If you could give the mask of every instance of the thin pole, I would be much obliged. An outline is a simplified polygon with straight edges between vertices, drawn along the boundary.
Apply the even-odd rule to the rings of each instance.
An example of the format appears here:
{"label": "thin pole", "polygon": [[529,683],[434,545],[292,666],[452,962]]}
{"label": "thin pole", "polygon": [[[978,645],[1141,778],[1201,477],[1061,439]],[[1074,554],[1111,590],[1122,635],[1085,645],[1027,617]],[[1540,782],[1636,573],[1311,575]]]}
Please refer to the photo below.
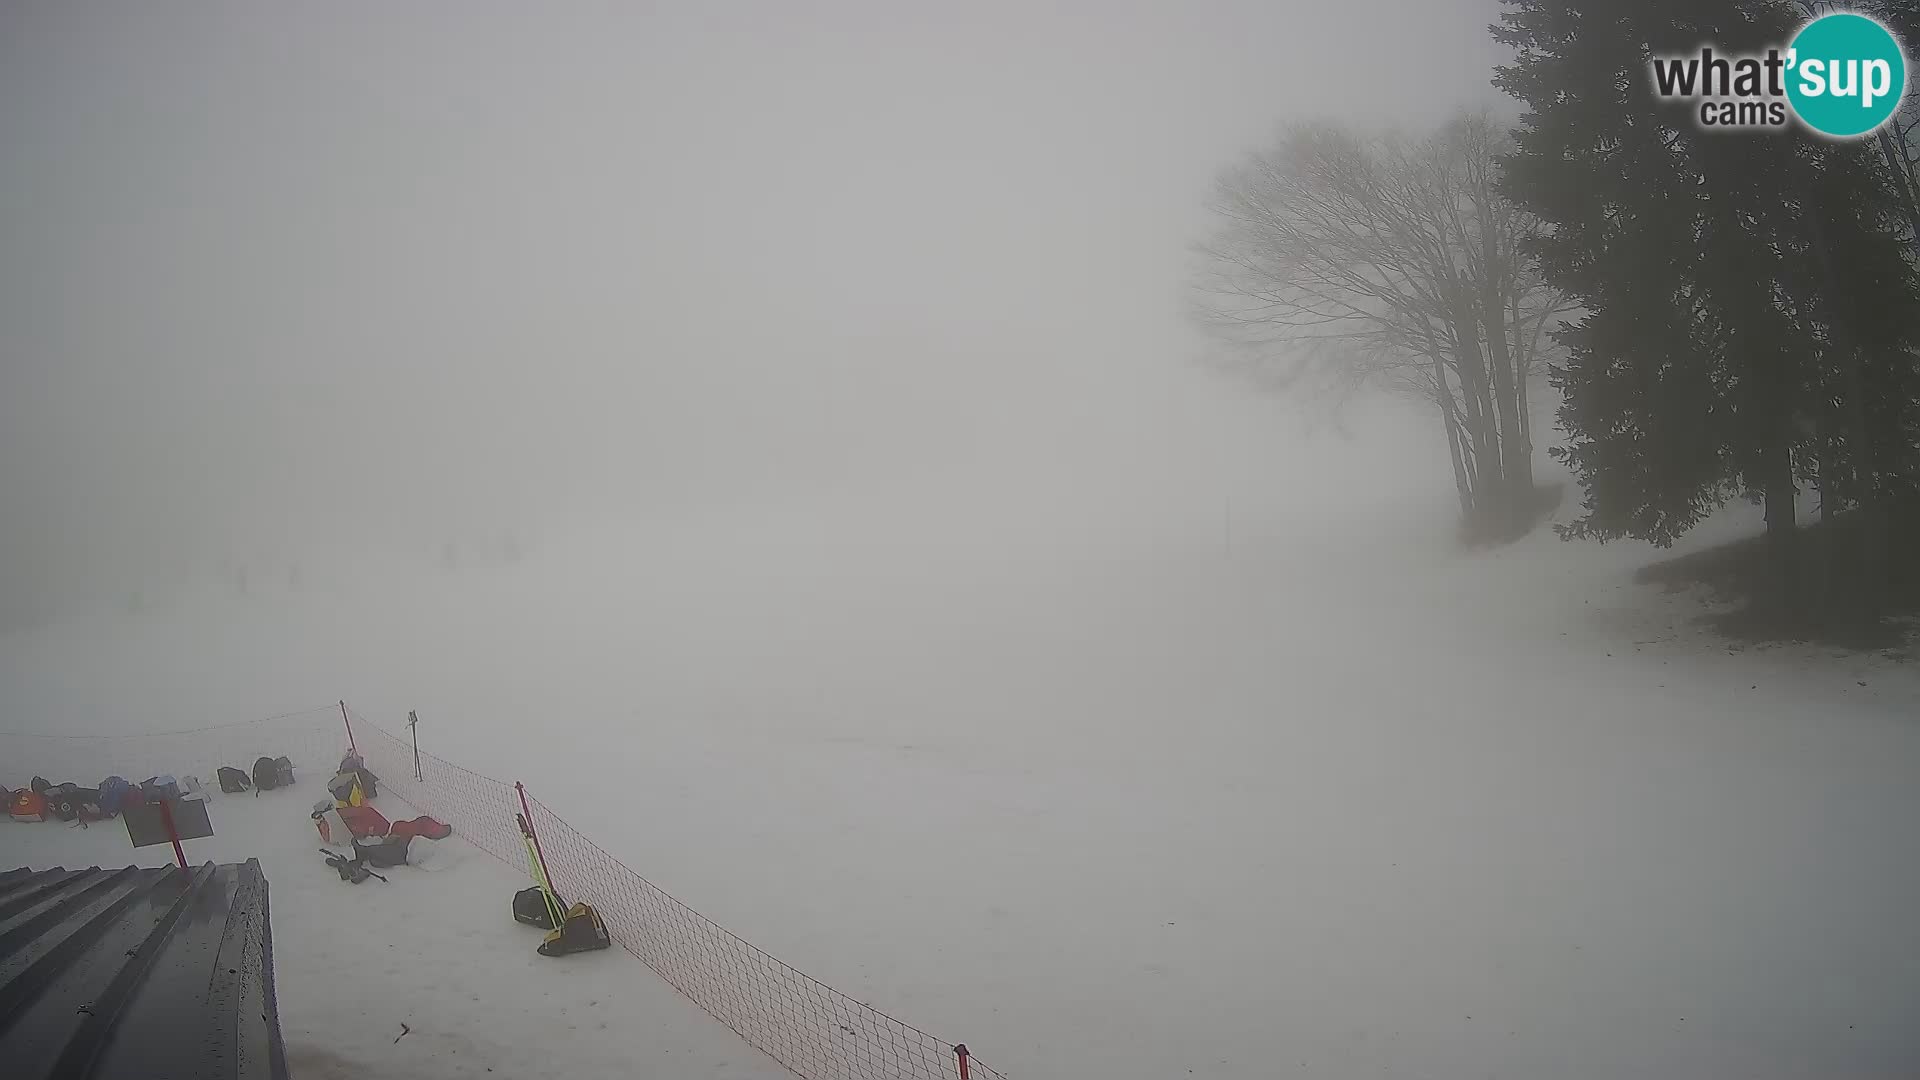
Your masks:
{"label": "thin pole", "polygon": [[556,930],[564,923],[565,919],[560,900],[554,892],[535,851],[531,832],[524,815],[515,815],[522,832],[523,846],[528,852],[530,861],[530,871],[534,875],[546,908],[552,918]]}
{"label": "thin pole", "polygon": [[537,833],[533,827],[531,814],[523,784],[516,780],[515,785],[523,810],[523,817],[528,835],[532,840],[541,871],[549,890],[555,890]]}
{"label": "thin pole", "polygon": [[965,1044],[958,1044],[953,1048],[957,1061],[960,1080],[970,1080],[969,1062],[970,1054]]}
{"label": "thin pole", "polygon": [[412,738],[412,743],[415,771],[415,779],[423,782],[423,775],[420,762],[417,738],[417,724],[418,720],[416,711],[410,710],[408,724]]}
{"label": "thin pole", "polygon": [[348,712],[343,700],[340,700],[339,706],[343,720],[349,739],[350,749],[357,754],[357,746],[354,739]]}
{"label": "thin pole", "polygon": [[181,841],[170,810],[169,802],[163,793],[159,801],[160,813],[169,835],[180,868],[184,871],[188,869]]}

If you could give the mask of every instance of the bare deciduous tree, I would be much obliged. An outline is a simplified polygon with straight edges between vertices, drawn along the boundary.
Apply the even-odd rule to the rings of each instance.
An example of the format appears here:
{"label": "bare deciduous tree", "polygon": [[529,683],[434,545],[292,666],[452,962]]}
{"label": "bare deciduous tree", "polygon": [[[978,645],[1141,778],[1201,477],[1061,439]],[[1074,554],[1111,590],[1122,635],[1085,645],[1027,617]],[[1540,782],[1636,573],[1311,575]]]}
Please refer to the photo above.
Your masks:
{"label": "bare deciduous tree", "polygon": [[1511,536],[1524,527],[1534,498],[1529,389],[1543,374],[1548,332],[1570,307],[1537,276],[1523,245],[1538,225],[1501,196],[1497,174],[1505,137],[1484,117],[1462,117],[1428,138],[1370,137],[1327,126],[1298,125],[1285,130],[1272,150],[1254,155],[1222,174],[1212,206],[1220,225],[1201,250],[1196,285],[1201,320],[1229,347],[1238,367],[1283,386],[1341,398],[1366,386],[1413,393],[1435,404],[1442,420],[1464,523],[1474,537]]}

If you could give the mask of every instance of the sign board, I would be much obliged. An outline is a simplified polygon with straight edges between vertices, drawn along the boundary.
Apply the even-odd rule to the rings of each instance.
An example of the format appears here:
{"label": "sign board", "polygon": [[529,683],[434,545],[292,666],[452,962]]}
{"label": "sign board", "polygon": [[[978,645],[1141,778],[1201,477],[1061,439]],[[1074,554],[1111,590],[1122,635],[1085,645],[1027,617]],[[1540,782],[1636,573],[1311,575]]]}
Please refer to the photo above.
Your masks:
{"label": "sign board", "polygon": [[134,848],[173,843],[177,841],[214,836],[205,800],[168,798],[163,802],[140,802],[125,806],[121,812]]}

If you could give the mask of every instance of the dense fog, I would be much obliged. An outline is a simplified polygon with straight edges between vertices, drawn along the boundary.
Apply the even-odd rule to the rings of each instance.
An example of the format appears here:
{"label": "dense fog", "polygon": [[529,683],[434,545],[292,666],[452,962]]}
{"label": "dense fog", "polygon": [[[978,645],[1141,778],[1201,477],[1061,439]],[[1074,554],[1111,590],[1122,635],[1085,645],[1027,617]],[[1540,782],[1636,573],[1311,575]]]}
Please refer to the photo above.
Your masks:
{"label": "dense fog", "polygon": [[[1201,330],[1192,285],[1220,171],[1299,121],[1418,133],[1481,110],[1506,125],[1519,110],[1493,88],[1495,0],[1124,4],[217,4],[0,4],[0,762],[23,784],[48,737],[174,731],[347,702],[392,732],[416,709],[428,752],[534,788],[638,873],[814,977],[973,1048],[1009,1076],[1896,1077],[1917,1061],[1914,819],[1919,682],[1894,653],[1732,646],[1697,620],[1709,599],[1634,582],[1640,567],[1758,533],[1757,500],[1732,498],[1670,551],[1560,539],[1581,503],[1542,367],[1526,457],[1543,503],[1514,543],[1464,544],[1442,414],[1402,384],[1300,393]],[[273,882],[289,1045],[344,1054],[356,1075],[449,1075],[428,1002],[407,1015],[425,1037],[346,1048],[324,1036],[374,990],[332,978],[337,900],[303,842],[261,853]],[[605,1057],[673,1076],[775,1074],[723,1029],[712,1070],[649,1057],[678,1021],[634,1010],[601,1035]],[[26,825],[0,829],[0,866],[84,856]],[[458,1051],[507,1071],[522,1047],[473,1019]],[[472,1017],[491,983],[528,1012],[523,975],[475,969]],[[221,835],[278,843],[258,821]]]}
{"label": "dense fog", "polygon": [[[1487,97],[1483,22],[1442,4],[1298,12],[1256,4],[1133,10],[748,5],[713,12],[582,5],[537,12],[509,5],[270,12],[237,5],[71,7],[25,4],[1,14],[0,297],[6,623],[18,628],[81,601],[114,603],[246,564],[256,578],[308,571],[376,549],[436,560],[447,549],[520,544],[613,520],[655,525],[740,505],[928,500],[971,517],[1013,516],[1036,500],[1132,501],[1189,486],[1221,468],[1221,398],[1189,366],[1204,347],[1185,320],[1182,283],[1212,171],[1293,110],[1417,123]],[[1368,62],[1331,59],[1321,43],[1365,34]]]}

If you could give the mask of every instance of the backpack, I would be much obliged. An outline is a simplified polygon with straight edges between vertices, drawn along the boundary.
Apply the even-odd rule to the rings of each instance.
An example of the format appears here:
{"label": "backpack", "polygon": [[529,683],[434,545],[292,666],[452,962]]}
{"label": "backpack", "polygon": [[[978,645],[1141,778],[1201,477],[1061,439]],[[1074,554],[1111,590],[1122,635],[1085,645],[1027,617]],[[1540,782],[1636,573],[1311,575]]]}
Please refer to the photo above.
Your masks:
{"label": "backpack", "polygon": [[119,814],[130,799],[131,786],[124,778],[117,776],[109,776],[101,782],[98,788],[99,796],[98,804],[103,814],[110,817]]}
{"label": "backpack", "polygon": [[29,788],[14,793],[9,809],[11,820],[18,822],[39,822],[46,820],[46,803],[44,797],[38,792]]}
{"label": "backpack", "polygon": [[[536,885],[514,893],[512,904],[513,917],[518,922],[548,930],[557,928],[544,889]],[[567,905],[556,894],[553,901],[565,912]]]}
{"label": "backpack", "polygon": [[367,796],[360,784],[358,774],[344,770],[329,782],[329,791],[337,805],[344,807],[359,806],[366,802]]}
{"label": "backpack", "polygon": [[405,865],[409,839],[403,838],[396,841],[388,837],[362,836],[354,839],[354,849],[358,857],[375,867],[391,867]]}
{"label": "backpack", "polygon": [[40,792],[43,802],[43,813],[62,821],[74,821],[77,816],[77,809],[69,794],[76,788],[70,782],[50,786]]}
{"label": "backpack", "polygon": [[251,785],[245,772],[239,769],[231,767],[220,767],[217,772],[217,777],[221,791],[225,793],[239,793],[247,791]]}
{"label": "backpack", "polygon": [[73,807],[80,822],[98,822],[110,817],[105,811],[100,801],[101,795],[97,788],[75,788],[72,793]]}
{"label": "backpack", "polygon": [[279,784],[275,760],[262,755],[253,765],[252,778],[256,793],[275,789]]}
{"label": "backpack", "polygon": [[92,822],[102,820],[105,816],[100,803],[100,793],[97,789],[80,787],[69,783],[49,790],[44,797],[49,812],[61,821]]}
{"label": "backpack", "polygon": [[591,905],[577,903],[567,910],[562,925],[548,934],[536,951],[542,955],[556,957],[584,951],[602,950],[611,947],[610,935],[597,911]]}
{"label": "backpack", "polygon": [[30,782],[30,789],[37,794],[44,794],[47,789],[52,786],[49,781],[39,776],[34,776]]}
{"label": "backpack", "polygon": [[140,786],[145,793],[147,801],[153,801],[164,798],[177,799],[181,796],[181,789],[175,777],[166,773],[143,781]]}
{"label": "backpack", "polygon": [[287,756],[281,756],[274,759],[273,764],[278,786],[289,787],[294,784],[293,764]]}

